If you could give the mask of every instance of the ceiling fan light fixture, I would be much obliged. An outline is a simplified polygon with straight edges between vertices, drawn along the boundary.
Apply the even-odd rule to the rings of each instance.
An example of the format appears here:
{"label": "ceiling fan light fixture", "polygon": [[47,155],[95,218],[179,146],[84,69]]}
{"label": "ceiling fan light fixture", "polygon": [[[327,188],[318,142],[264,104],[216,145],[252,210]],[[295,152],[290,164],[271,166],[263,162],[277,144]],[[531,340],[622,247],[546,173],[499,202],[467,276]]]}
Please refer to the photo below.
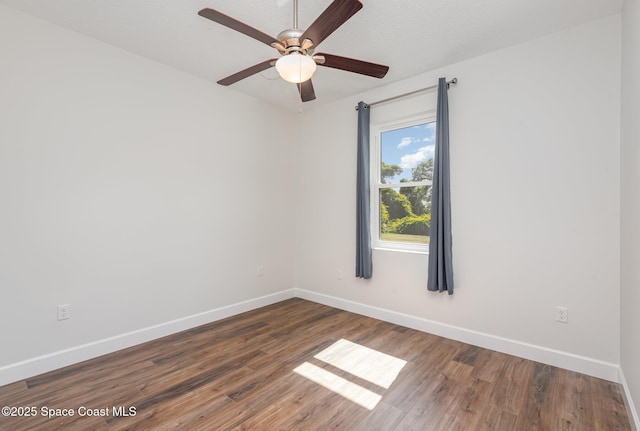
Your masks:
{"label": "ceiling fan light fixture", "polygon": [[281,78],[296,85],[302,102],[308,102],[316,98],[311,78],[318,64],[326,67],[378,78],[383,78],[390,67],[360,60],[328,54],[313,55],[319,44],[341,26],[363,7],[361,0],[332,0],[328,7],[305,30],[298,28],[298,0],[293,0],[293,27],[280,32],[276,38],[262,32],[215,9],[205,8],[199,11],[198,15],[243,34],[276,49],[281,56],[264,61],[242,70],[217,81],[221,85],[227,86],[275,66]]}
{"label": "ceiling fan light fixture", "polygon": [[293,52],[289,54],[281,57],[276,62],[275,67],[281,77],[286,81],[293,83],[299,83],[304,82],[310,79],[316,70],[316,63],[311,57],[297,52]]}

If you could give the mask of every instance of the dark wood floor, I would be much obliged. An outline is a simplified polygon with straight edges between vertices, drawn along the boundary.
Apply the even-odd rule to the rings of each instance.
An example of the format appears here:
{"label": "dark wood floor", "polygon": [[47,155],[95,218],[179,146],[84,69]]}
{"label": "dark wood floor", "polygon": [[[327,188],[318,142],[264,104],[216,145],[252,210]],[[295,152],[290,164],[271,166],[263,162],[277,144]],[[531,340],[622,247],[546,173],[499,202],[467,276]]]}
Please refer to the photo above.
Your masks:
{"label": "dark wood floor", "polygon": [[[299,299],[292,299],[0,388],[0,406],[36,407],[35,417],[0,417],[0,430],[333,430],[554,430],[631,430],[619,385],[591,377],[450,340]],[[74,417],[42,417],[43,409],[74,409]],[[301,369],[315,370],[325,386],[314,382]],[[135,416],[117,415],[119,408],[135,407]],[[101,409],[92,412],[109,415],[88,417],[82,408]]]}

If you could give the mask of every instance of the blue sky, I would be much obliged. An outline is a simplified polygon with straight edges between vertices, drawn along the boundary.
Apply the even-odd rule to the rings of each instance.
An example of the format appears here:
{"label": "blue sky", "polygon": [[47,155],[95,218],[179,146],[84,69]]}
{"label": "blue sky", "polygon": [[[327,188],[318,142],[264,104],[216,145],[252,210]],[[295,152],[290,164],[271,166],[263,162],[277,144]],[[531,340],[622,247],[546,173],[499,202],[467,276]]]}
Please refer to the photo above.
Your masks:
{"label": "blue sky", "polygon": [[401,166],[403,170],[402,174],[396,176],[389,182],[399,182],[402,178],[411,179],[411,169],[420,163],[434,157],[435,141],[435,122],[387,131],[381,134],[381,160],[387,164],[393,164]]}

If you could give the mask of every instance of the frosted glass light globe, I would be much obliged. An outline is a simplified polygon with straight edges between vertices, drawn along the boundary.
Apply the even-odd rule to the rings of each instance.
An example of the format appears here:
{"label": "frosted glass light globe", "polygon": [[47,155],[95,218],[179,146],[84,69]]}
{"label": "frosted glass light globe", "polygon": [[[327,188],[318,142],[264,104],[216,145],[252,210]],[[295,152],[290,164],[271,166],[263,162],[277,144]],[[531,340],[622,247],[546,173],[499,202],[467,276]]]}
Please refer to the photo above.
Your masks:
{"label": "frosted glass light globe", "polygon": [[304,82],[310,79],[316,70],[316,63],[311,57],[294,52],[278,59],[275,65],[276,69],[282,78],[287,81],[293,83],[299,83]]}

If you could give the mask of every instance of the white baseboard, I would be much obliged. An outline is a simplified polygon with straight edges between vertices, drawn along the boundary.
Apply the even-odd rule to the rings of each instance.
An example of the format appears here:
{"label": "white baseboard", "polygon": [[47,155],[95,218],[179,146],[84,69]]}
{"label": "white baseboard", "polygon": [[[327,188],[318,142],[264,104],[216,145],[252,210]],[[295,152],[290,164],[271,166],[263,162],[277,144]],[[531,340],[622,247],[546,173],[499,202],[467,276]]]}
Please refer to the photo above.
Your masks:
{"label": "white baseboard", "polygon": [[272,294],[222,307],[171,321],[67,349],[59,351],[6,366],[0,367],[0,386],[28,378],[40,374],[126,348],[218,320],[288,299],[293,298],[295,294],[294,288]]}
{"label": "white baseboard", "polygon": [[618,383],[619,381],[618,365],[552,349],[446,324],[422,318],[319,293],[302,289],[295,288],[295,296],[304,299],[407,327],[451,339],[496,351],[593,376]]}
{"label": "white baseboard", "polygon": [[[291,298],[297,297],[425,332],[501,352],[620,383],[623,376],[618,365],[526,343],[454,326],[422,318],[298,288],[294,288],[257,298],[226,306],[123,334],[52,353],[5,366],[0,368],[0,386],[136,345],[185,330]],[[636,411],[630,408],[634,415],[634,421],[638,421]],[[632,401],[625,385],[625,392],[630,403]]]}
{"label": "white baseboard", "polygon": [[640,420],[639,416],[632,399],[629,387],[625,378],[622,368],[619,368],[619,381],[623,388],[623,395],[625,406],[632,417],[629,418],[634,431],[640,431]]}

